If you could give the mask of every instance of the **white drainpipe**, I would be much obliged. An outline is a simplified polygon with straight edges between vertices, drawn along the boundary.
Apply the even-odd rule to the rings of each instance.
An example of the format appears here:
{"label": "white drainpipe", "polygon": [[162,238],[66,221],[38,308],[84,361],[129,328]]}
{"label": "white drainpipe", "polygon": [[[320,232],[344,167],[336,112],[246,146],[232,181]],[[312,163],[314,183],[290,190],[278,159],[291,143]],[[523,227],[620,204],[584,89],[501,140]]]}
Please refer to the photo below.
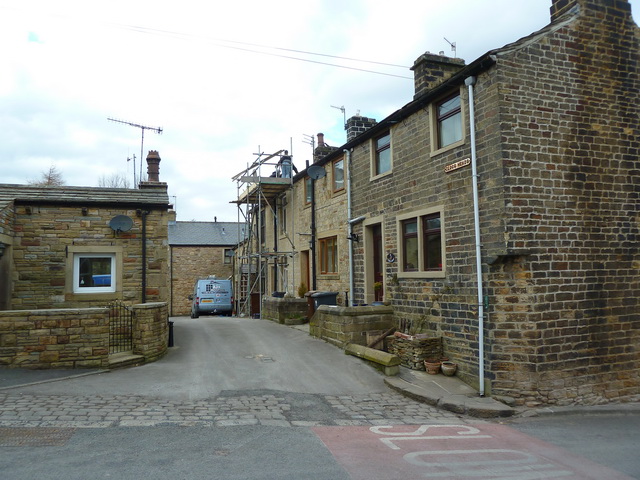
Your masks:
{"label": "white drainpipe", "polygon": [[478,337],[479,351],[478,355],[479,381],[479,392],[480,396],[485,396],[484,377],[485,370],[484,361],[484,313],[483,290],[481,253],[480,221],[479,216],[478,181],[475,130],[474,93],[473,87],[476,82],[476,77],[471,76],[465,79],[465,84],[468,88],[468,95],[470,126],[471,155],[473,195],[476,253],[477,289],[478,313]]}
{"label": "white drainpipe", "polygon": [[349,256],[349,306],[354,306],[354,277],[353,270],[354,266],[353,257],[353,227],[351,221],[351,165],[351,155],[349,149],[344,149],[343,151],[345,155],[345,170],[347,186],[347,216],[348,220]]}

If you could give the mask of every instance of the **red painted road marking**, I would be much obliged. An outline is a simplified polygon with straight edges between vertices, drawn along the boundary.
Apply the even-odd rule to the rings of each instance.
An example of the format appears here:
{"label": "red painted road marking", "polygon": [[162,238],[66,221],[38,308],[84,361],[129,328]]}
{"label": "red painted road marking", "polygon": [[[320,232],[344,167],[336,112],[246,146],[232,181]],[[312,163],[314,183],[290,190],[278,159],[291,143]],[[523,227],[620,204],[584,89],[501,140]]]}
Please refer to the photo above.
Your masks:
{"label": "red painted road marking", "polygon": [[312,429],[324,443],[336,459],[349,473],[353,480],[402,480],[423,478],[430,479],[462,480],[466,479],[481,480],[540,480],[544,479],[601,480],[630,480],[630,477],[571,453],[563,449],[524,434],[503,425],[487,424],[465,425],[435,425],[410,425],[363,427],[316,427]]}

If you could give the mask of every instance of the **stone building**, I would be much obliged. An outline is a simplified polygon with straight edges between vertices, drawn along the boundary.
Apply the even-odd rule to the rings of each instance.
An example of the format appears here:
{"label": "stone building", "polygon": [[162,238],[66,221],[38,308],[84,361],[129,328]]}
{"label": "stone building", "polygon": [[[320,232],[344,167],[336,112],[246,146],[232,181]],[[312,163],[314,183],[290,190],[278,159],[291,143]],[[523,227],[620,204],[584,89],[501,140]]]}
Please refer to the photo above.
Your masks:
{"label": "stone building", "polygon": [[425,53],[413,66],[416,90],[414,100],[325,158],[326,163],[344,156],[352,177],[351,218],[364,218],[353,228],[360,239],[354,253],[355,301],[367,303],[374,297],[380,279],[384,297],[394,306],[395,317],[443,339],[445,354],[459,364],[459,375],[484,393],[513,398],[518,405],[593,403],[634,400],[640,397],[638,301],[640,297],[638,195],[640,136],[639,34],[627,1],[582,0],[553,0],[549,26],[465,65],[459,60]]}
{"label": "stone building", "polygon": [[[461,60],[425,53],[414,63],[415,93],[412,101],[380,122],[360,117],[347,122],[347,144],[324,154],[293,179],[291,188],[276,193],[287,202],[271,209],[292,229],[296,272],[289,274],[288,292],[312,274],[306,265],[322,264],[322,240],[335,238],[336,271],[324,275],[321,265],[317,270],[317,289],[351,292],[350,304],[368,304],[381,300],[391,304],[398,324],[442,339],[444,354],[459,364],[458,375],[484,393],[506,398],[519,405],[607,403],[640,398],[638,300],[640,295],[638,197],[640,118],[639,34],[627,1],[583,0],[552,0],[550,25],[513,43],[491,51],[467,65]],[[323,169],[316,181],[315,256],[311,247],[310,176],[318,174],[317,166]],[[269,238],[272,222],[266,215],[264,238]],[[337,187],[336,178],[344,183],[344,193]]]}
{"label": "stone building", "polygon": [[168,300],[167,228],[169,204],[166,183],[159,182],[158,173],[159,156],[153,150],[149,155],[149,181],[141,183],[139,189],[122,189],[62,186],[41,187],[25,185],[0,185],[0,310],[27,310],[103,306],[114,299],[132,303],[160,302]]}
{"label": "stone building", "polygon": [[173,220],[169,222],[168,233],[169,237],[170,289],[170,315],[188,315],[191,308],[191,301],[187,298],[193,291],[195,281],[200,278],[205,278],[212,275],[226,279],[233,276],[234,251],[240,241],[244,236],[244,225],[236,222],[189,222]]}
{"label": "stone building", "polygon": [[324,142],[324,135],[320,132],[314,154],[315,162],[291,178],[259,174],[258,167],[270,173],[271,156],[237,177],[247,183],[247,189],[239,196],[238,205],[246,211],[248,237],[238,253],[238,288],[240,303],[246,305],[245,313],[257,314],[260,310],[260,297],[273,294],[299,298],[301,292],[311,290],[336,292],[338,304],[347,304],[349,279],[348,247],[349,241],[346,235],[347,213],[347,199],[343,159],[326,156],[337,149]]}

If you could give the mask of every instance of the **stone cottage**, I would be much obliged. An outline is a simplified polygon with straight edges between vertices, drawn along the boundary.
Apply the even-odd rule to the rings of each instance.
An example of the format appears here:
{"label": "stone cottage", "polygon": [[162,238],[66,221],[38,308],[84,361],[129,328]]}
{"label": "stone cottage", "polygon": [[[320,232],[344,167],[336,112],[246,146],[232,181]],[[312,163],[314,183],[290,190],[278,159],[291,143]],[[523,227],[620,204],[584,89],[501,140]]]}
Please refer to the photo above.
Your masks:
{"label": "stone cottage", "polygon": [[163,302],[169,300],[167,226],[170,206],[165,183],[159,181],[158,166],[161,158],[152,150],[149,154],[149,181],[141,183],[138,189],[122,189],[61,186],[0,185],[0,310],[27,310],[103,306],[114,299],[130,303]]}

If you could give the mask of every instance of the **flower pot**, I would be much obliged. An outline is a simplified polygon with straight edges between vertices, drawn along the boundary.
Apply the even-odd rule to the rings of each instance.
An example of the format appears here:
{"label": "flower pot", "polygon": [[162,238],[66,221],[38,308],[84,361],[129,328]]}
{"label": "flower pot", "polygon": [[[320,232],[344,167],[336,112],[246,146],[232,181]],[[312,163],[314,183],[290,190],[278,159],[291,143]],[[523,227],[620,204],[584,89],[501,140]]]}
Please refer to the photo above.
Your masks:
{"label": "flower pot", "polygon": [[425,360],[424,362],[427,373],[434,375],[438,374],[440,371],[441,366],[441,362],[437,361],[431,361]]}
{"label": "flower pot", "polygon": [[442,372],[445,376],[454,376],[457,370],[457,364],[453,362],[449,361],[444,361],[446,362],[442,362],[441,366]]}

